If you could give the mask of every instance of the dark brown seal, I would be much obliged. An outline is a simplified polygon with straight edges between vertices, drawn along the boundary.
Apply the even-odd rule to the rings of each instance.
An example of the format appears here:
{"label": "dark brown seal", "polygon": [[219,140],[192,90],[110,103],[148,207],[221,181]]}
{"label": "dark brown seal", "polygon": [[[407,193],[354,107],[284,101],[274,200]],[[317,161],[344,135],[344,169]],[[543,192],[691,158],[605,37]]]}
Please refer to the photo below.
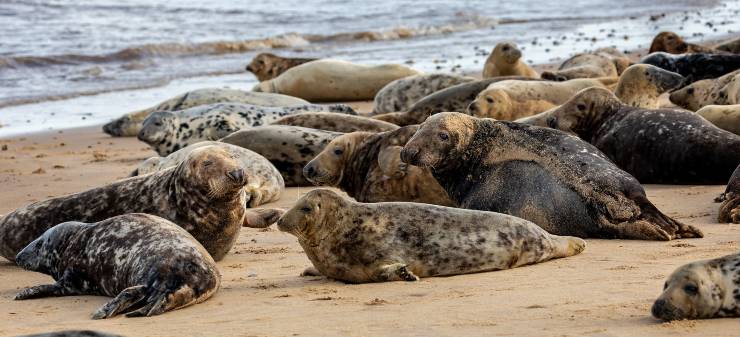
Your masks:
{"label": "dark brown seal", "polygon": [[11,262],[19,251],[53,225],[68,221],[96,222],[127,213],[138,212],[160,216],[174,222],[192,234],[216,260],[221,260],[234,243],[244,220],[246,196],[243,186],[247,183],[243,167],[224,150],[210,147],[204,147],[192,151],[184,161],[178,165],[152,174],[125,179],[105,186],[70,195],[40,201],[18,209],[0,219],[0,254]]}
{"label": "dark brown seal", "polygon": [[636,179],[620,169],[596,148],[576,137],[560,131],[511,122],[475,118],[464,114],[448,112],[430,117],[406,145],[401,154],[401,159],[409,164],[431,168],[435,177],[457,203],[464,208],[501,212],[530,220],[553,234],[584,237],[656,240],[701,237],[702,233],[697,229],[672,219],[661,212],[648,200],[642,187]]}
{"label": "dark brown seal", "polygon": [[408,140],[418,130],[418,125],[404,127],[398,130],[380,133],[356,132],[342,135],[333,140],[311,161],[303,169],[304,176],[316,185],[323,186],[335,186],[340,188],[356,200],[362,202],[403,201],[427,203],[449,206],[455,205],[445,191],[436,181],[429,170],[408,165],[400,161],[400,151]]}
{"label": "dark brown seal", "polygon": [[259,81],[264,81],[272,79],[278,76],[287,70],[301,64],[317,60],[317,58],[288,58],[282,57],[269,53],[260,53],[254,57],[250,63],[246,67],[246,71],[253,73]]}
{"label": "dark brown seal", "polygon": [[676,33],[664,31],[655,36],[650,46],[649,53],[660,52],[666,52],[672,54],[697,53],[710,53],[715,51],[714,49],[687,42],[678,35]]}
{"label": "dark brown seal", "polygon": [[93,313],[93,319],[109,318],[124,313],[129,317],[142,316],[151,316],[203,302],[212,296],[220,287],[221,276],[213,259],[194,237],[182,228],[167,220],[150,214],[132,213],[114,217],[96,223],[66,222],[52,227],[22,250],[16,257],[16,263],[25,269],[51,275],[57,283],[25,288],[14,299],[19,300],[56,296],[87,295],[100,295],[116,297]]}
{"label": "dark brown seal", "polygon": [[353,283],[396,281],[416,281],[421,277],[446,276],[507,269],[580,254],[587,244],[579,238],[551,235],[529,221],[499,213],[459,209],[434,205],[403,202],[360,203],[345,199],[330,190],[317,189],[306,194],[278,221],[278,228],[295,236],[316,269],[303,274],[319,273],[332,278]]}
{"label": "dark brown seal", "polygon": [[730,223],[740,224],[740,163],[730,178],[724,193],[720,198],[723,201],[719,209],[718,220],[721,223],[725,223],[732,222]]}

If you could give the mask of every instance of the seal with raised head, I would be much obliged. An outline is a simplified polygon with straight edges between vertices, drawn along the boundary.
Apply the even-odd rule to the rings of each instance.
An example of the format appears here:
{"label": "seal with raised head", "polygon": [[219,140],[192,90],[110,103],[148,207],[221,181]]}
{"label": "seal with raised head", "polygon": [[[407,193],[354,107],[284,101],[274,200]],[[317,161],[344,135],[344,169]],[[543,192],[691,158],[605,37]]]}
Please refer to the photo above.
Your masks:
{"label": "seal with raised head", "polygon": [[740,104],[740,89],[737,88],[740,86],[740,70],[737,70],[717,78],[697,81],[685,86],[678,90],[674,91],[670,94],[669,99],[672,103],[689,110],[696,111],[705,106],[710,105],[725,105]]}
{"label": "seal with raised head", "polygon": [[129,178],[82,192],[36,202],[11,212],[0,220],[0,255],[11,261],[19,251],[53,225],[68,221],[98,222],[121,214],[140,212],[160,216],[174,222],[189,232],[205,247],[215,260],[221,260],[234,243],[244,222],[247,200],[243,186],[247,184],[244,167],[225,150],[212,147],[203,147],[193,151],[179,165],[151,174]]}
{"label": "seal with raised head", "polygon": [[740,68],[740,55],[730,54],[722,54],[696,53],[680,55],[674,55],[663,52],[656,52],[648,55],[641,59],[639,63],[650,64],[681,75],[686,78],[686,84],[692,83],[699,80],[719,77],[736,70]]}
{"label": "seal with raised head", "polygon": [[553,234],[610,239],[670,240],[676,238],[702,237],[701,231],[671,218],[659,211],[647,198],[643,188],[636,179],[620,169],[596,148],[576,137],[560,131],[517,123],[476,118],[460,113],[447,112],[432,116],[423,123],[418,131],[408,142],[401,153],[402,160],[413,165],[431,168],[433,175],[460,207],[505,213],[529,220]]}
{"label": "seal with raised head", "polygon": [[132,213],[110,218],[96,223],[66,222],[52,227],[18,253],[15,260],[17,264],[27,270],[39,272],[52,276],[57,283],[40,285],[24,289],[16,295],[15,300],[21,300],[57,296],[88,295],[101,295],[115,298],[96,310],[91,318],[98,319],[108,318],[124,313],[129,317],[158,315],[162,313],[200,303],[210,298],[220,288],[221,276],[213,259],[202,245],[184,229],[165,219],[150,214]]}
{"label": "seal with raised head", "polygon": [[650,65],[646,64],[636,64],[627,68],[620,76],[615,91],[615,95],[624,103],[631,106],[645,108],[650,108],[654,109],[659,107],[659,96],[682,85],[686,79],[679,74]]}
{"label": "seal with raised head", "polygon": [[680,36],[673,32],[664,31],[656,35],[653,40],[649,49],[649,53],[662,52],[673,54],[696,53],[712,53],[716,51],[714,49],[687,42],[683,40]]}
{"label": "seal with raised head", "polygon": [[724,184],[740,161],[740,136],[719,128],[692,112],[680,109],[645,109],[632,107],[624,104],[613,94],[606,89],[590,88],[581,91],[560,107],[528,119],[522,119],[517,122],[540,126],[545,126],[578,135],[582,139],[594,145],[613,162],[643,183],[674,184]]}
{"label": "seal with raised head", "polygon": [[729,180],[725,191],[720,198],[722,201],[718,215],[718,221],[721,223],[731,223],[740,224],[740,163],[733,173]]}
{"label": "seal with raised head", "polygon": [[267,125],[238,131],[230,134],[219,141],[236,145],[254,151],[269,160],[280,172],[283,177],[286,186],[311,186],[302,173],[303,167],[312,159],[321,152],[330,141],[342,133],[300,127],[279,125]]}
{"label": "seal with raised head", "polygon": [[725,317],[740,317],[740,252],[715,259],[693,262],[679,268],[670,275],[665,283],[663,292],[654,303],[651,310],[653,317],[666,321],[689,319],[703,319]]}
{"label": "seal with raised head", "polygon": [[144,120],[152,113],[158,111],[173,111],[182,110],[202,105],[228,102],[235,103],[251,104],[255,105],[268,107],[291,106],[295,105],[308,104],[309,102],[299,98],[278,94],[260,93],[224,88],[206,88],[190,91],[166,100],[152,107],[142,110],[129,113],[108,123],[103,126],[103,131],[112,136],[120,137],[137,136],[141,129]]}
{"label": "seal with raised head", "polygon": [[381,132],[394,130],[400,127],[394,124],[362,116],[350,115],[322,112],[305,112],[298,114],[285,116],[269,124],[276,125],[289,125],[344,133],[358,131],[377,132]]}
{"label": "seal with raised head", "polygon": [[417,70],[398,64],[386,64],[369,66],[332,59],[321,59],[292,67],[276,78],[261,83],[252,90],[259,92],[278,93],[302,98],[314,102],[332,102],[366,100],[372,100],[380,89],[392,81],[409,76],[421,74]]}
{"label": "seal with raised head", "polygon": [[630,65],[630,61],[624,54],[613,48],[601,48],[591,52],[579,53],[564,61],[559,67],[557,71],[546,71],[541,74],[542,79],[557,81],[565,81],[578,78],[617,77]]}
{"label": "seal with raised head", "polygon": [[310,111],[326,111],[352,115],[357,114],[352,108],[344,104],[326,105],[303,105],[287,107],[265,107],[235,103],[220,103],[216,104],[201,106],[177,112],[154,112],[144,122],[143,128],[138,135],[138,139],[148,144],[161,156],[166,156],[184,147],[202,141],[217,140],[243,128],[258,126],[272,123],[283,117]]}
{"label": "seal with raised head", "polygon": [[246,67],[246,71],[253,73],[260,82],[275,78],[289,69],[304,63],[319,60],[316,58],[290,58],[282,57],[269,53],[258,53]]}
{"label": "seal with raised head", "polygon": [[521,60],[522,52],[514,42],[501,42],[496,45],[486,60],[482,74],[483,79],[504,76],[520,76],[532,78],[539,78],[538,73],[532,68]]}
{"label": "seal with raised head", "polygon": [[278,222],[278,228],[297,237],[299,242],[316,270],[309,269],[308,274],[318,273],[331,278],[353,283],[396,281],[416,281],[423,277],[446,276],[506,269],[577,255],[584,250],[586,243],[580,238],[551,235],[529,221],[503,214],[446,207],[436,205],[401,202],[361,203],[346,199],[329,190],[318,189],[305,194]]}
{"label": "seal with raised head", "polygon": [[188,146],[173,153],[166,157],[152,157],[146,160],[135,169],[131,176],[142,175],[160,171],[178,165],[185,160],[191,152],[199,148],[209,146],[222,149],[230,154],[231,158],[239,161],[244,171],[244,175],[247,183],[244,187],[247,194],[246,198],[248,207],[256,207],[263,204],[278,200],[285,187],[283,179],[279,171],[264,157],[246,148],[226,143],[214,141],[204,141]]}
{"label": "seal with raised head", "polygon": [[406,111],[415,103],[424,97],[440,90],[459,84],[471,82],[475,80],[474,78],[448,74],[437,74],[416,75],[399,79],[391,82],[380,90],[375,96],[373,110],[371,114],[381,114],[385,113]]}
{"label": "seal with raised head", "polygon": [[338,187],[356,200],[362,202],[405,201],[451,206],[455,205],[446,192],[436,181],[428,169],[410,166],[400,161],[400,152],[403,146],[418,129],[418,125],[404,127],[399,130],[379,133],[357,132],[342,135],[333,140],[311,161],[303,169],[304,176],[315,185]]}
{"label": "seal with raised head", "polygon": [[696,111],[697,115],[701,116],[716,126],[722,129],[733,133],[740,136],[740,104],[736,104],[734,105],[707,105]]}

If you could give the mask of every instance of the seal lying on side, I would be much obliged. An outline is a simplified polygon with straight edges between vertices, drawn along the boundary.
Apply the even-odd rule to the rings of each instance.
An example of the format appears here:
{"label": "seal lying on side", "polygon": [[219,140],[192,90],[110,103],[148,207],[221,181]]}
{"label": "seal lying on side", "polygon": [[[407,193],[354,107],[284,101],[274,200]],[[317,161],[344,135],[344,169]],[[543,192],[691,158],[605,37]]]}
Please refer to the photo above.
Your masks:
{"label": "seal lying on side", "polygon": [[686,79],[679,74],[662,69],[651,65],[643,64],[635,64],[626,69],[620,77],[614,94],[624,103],[631,106],[637,107],[654,109],[659,107],[659,96],[682,85]]}
{"label": "seal lying on side", "polygon": [[538,73],[528,65],[521,60],[522,52],[514,42],[503,42],[496,45],[486,60],[482,75],[483,79],[504,76],[520,76],[532,78],[539,78]]}
{"label": "seal lying on side", "polygon": [[546,126],[578,135],[582,139],[594,145],[619,167],[631,174],[642,183],[675,184],[724,184],[740,161],[740,136],[718,128],[694,113],[679,109],[659,109],[651,110],[631,107],[624,104],[608,90],[596,88],[590,88],[580,92],[560,107],[529,119],[518,120],[519,122],[540,126]]}
{"label": "seal lying on side", "polygon": [[689,319],[702,319],[724,317],[740,317],[740,252],[715,259],[690,263],[679,268],[669,277],[665,284],[663,292],[652,306],[652,315],[656,318],[667,321]]}
{"label": "seal lying on side", "polygon": [[674,220],[662,213],[648,200],[642,187],[637,180],[616,166],[596,148],[578,138],[556,130],[491,119],[480,119],[463,114],[449,112],[435,115],[426,120],[400,153],[402,160],[413,165],[431,168],[435,177],[461,208],[495,211],[513,215],[532,221],[552,234],[584,237],[656,240],[701,237],[702,233],[697,229]]}
{"label": "seal lying on side", "polygon": [[465,83],[450,87],[436,92],[425,97],[412,105],[407,111],[390,113],[372,116],[372,118],[385,121],[402,126],[422,123],[429,116],[440,112],[451,111],[465,111],[471,102],[474,101],[478,94],[492,83],[507,80],[536,80],[524,77],[516,76],[506,76]]}
{"label": "seal lying on side", "polygon": [[343,135],[336,138],[318,155],[303,168],[305,178],[319,186],[335,186],[340,188],[357,201],[364,202],[402,201],[426,203],[448,206],[454,206],[454,202],[449,197],[446,192],[436,181],[429,170],[406,165],[400,161],[400,151],[403,146],[418,129],[418,125],[404,127],[398,130],[380,133],[356,132]]}
{"label": "seal lying on side", "polygon": [[422,98],[437,91],[459,84],[471,82],[475,80],[474,78],[448,74],[428,74],[426,75],[418,75],[402,78],[391,82],[380,90],[375,96],[372,114],[380,114],[394,112],[405,111]]}
{"label": "seal lying on side", "polygon": [[716,51],[711,48],[704,47],[696,44],[688,43],[675,33],[664,31],[655,36],[650,46],[649,53],[662,52],[673,54],[696,53],[712,53]]}
{"label": "seal lying on side", "polygon": [[613,48],[601,48],[592,52],[580,53],[573,56],[562,63],[559,67],[557,71],[544,71],[541,76],[544,79],[556,81],[564,81],[580,78],[618,77],[630,64],[630,60],[624,54]]}
{"label": "seal lying on side", "polygon": [[720,43],[713,48],[720,51],[727,52],[736,54],[740,54],[740,37],[739,37]]}
{"label": "seal lying on side", "polygon": [[330,141],[342,133],[292,126],[274,125],[267,125],[238,131],[227,136],[219,141],[236,145],[254,151],[269,160],[280,172],[283,177],[286,186],[311,186],[311,183],[306,180],[302,173],[303,167],[312,159],[321,152]]}
{"label": "seal lying on side", "polygon": [[148,144],[161,156],[167,156],[173,152],[192,144],[202,141],[217,140],[243,128],[264,125],[274,122],[283,117],[309,111],[327,111],[340,113],[357,114],[351,107],[341,104],[325,106],[317,105],[306,105],[287,107],[264,107],[234,103],[219,103],[215,104],[197,107],[179,112],[155,112],[146,119],[138,139]]}
{"label": "seal lying on side", "polygon": [[314,102],[330,102],[368,100],[372,100],[380,89],[392,81],[409,76],[421,74],[417,70],[398,64],[388,64],[371,66],[358,64],[332,59],[322,59],[316,61],[308,62],[292,68],[275,78],[261,83],[253,89],[254,91],[284,94],[302,98]]}
{"label": "seal lying on side", "polygon": [[725,191],[722,196],[723,201],[719,208],[718,221],[721,223],[725,223],[732,222],[730,223],[740,224],[740,163],[730,178]]}
{"label": "seal lying on side", "polygon": [[289,125],[344,133],[357,131],[380,132],[394,130],[400,127],[391,123],[362,116],[346,115],[333,113],[319,112],[305,112],[298,114],[283,117],[270,124],[275,125]]}
{"label": "seal lying on side", "polygon": [[650,64],[679,74],[686,77],[686,84],[700,80],[719,77],[736,70],[740,68],[740,55],[728,54],[719,54],[699,53],[680,55],[674,55],[662,52],[657,52],[646,56],[638,63]]}
{"label": "seal lying on side", "polygon": [[130,176],[142,175],[160,171],[178,165],[186,159],[190,153],[196,149],[208,146],[222,149],[230,154],[231,158],[239,161],[244,171],[245,178],[247,183],[244,187],[247,194],[247,207],[255,207],[267,203],[278,200],[285,187],[283,179],[280,173],[267,159],[252,151],[235,145],[213,141],[204,141],[188,146],[173,153],[166,157],[152,157],[144,161]]}
{"label": "seal lying on side", "polygon": [[734,105],[708,105],[703,107],[697,111],[697,115],[701,116],[716,126],[722,129],[733,133],[740,136],[740,104],[736,104]]}
{"label": "seal lying on side", "polygon": [[39,201],[13,211],[0,220],[0,255],[11,261],[19,251],[53,225],[68,221],[97,222],[118,215],[137,212],[161,216],[179,225],[189,232],[205,247],[215,260],[220,260],[232,246],[244,221],[247,201],[243,186],[247,183],[242,163],[231,158],[231,154],[222,149],[210,147],[202,147],[191,152],[184,161],[177,166],[148,175],[130,178],[78,193]]}
{"label": "seal lying on side", "polygon": [[301,99],[284,95],[263,93],[258,93],[239,90],[222,88],[205,88],[191,91],[166,100],[151,108],[129,113],[108,123],[103,126],[103,131],[112,136],[120,137],[137,136],[142,127],[143,121],[152,113],[156,111],[174,111],[186,109],[201,105],[220,103],[227,102],[249,104],[268,107],[287,106],[306,104],[310,103]]}
{"label": "seal lying on side", "polygon": [[[708,79],[697,81],[671,93],[669,98],[672,103],[689,110],[696,111],[707,105],[725,105],[740,104],[740,89],[736,89],[740,82],[740,69],[714,79]],[[733,96],[733,88],[735,92]]]}
{"label": "seal lying on side", "polygon": [[125,313],[128,317],[156,315],[203,302],[212,296],[220,288],[221,276],[213,259],[198,241],[186,231],[168,220],[148,214],[133,213],[118,216],[95,223],[66,222],[51,228],[21,251],[16,257],[16,263],[25,269],[44,273],[53,277],[56,283],[36,286],[22,290],[14,299],[21,300],[54,296],[93,295],[116,297],[93,313],[92,319],[108,318]]}
{"label": "seal lying on side", "polygon": [[282,57],[269,53],[260,53],[253,58],[249,65],[246,66],[246,71],[253,73],[260,82],[272,79],[278,76],[289,69],[298,65],[317,60],[317,58],[288,58]]}
{"label": "seal lying on side", "polygon": [[307,193],[277,222],[280,230],[295,235],[317,271],[327,277],[353,283],[396,281],[416,281],[421,277],[446,276],[506,269],[576,255],[584,250],[586,242],[577,238],[551,235],[529,221],[499,213],[468,210],[425,204],[398,202],[376,203],[360,203],[345,199],[330,190],[317,189]]}
{"label": "seal lying on side", "polygon": [[510,80],[493,83],[480,93],[467,109],[469,115],[482,118],[492,118],[500,120],[513,120],[542,112],[566,101],[574,94],[582,89],[594,86],[603,87],[616,82],[616,78],[605,78],[601,79],[576,79],[562,82],[542,81],[524,81]]}

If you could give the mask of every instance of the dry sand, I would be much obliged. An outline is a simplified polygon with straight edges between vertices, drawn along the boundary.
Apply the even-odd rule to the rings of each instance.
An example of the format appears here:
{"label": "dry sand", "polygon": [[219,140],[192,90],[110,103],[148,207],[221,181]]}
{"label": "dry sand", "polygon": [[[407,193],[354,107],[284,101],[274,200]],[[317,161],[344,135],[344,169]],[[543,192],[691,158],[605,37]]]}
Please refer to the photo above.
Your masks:
{"label": "dry sand", "polygon": [[[223,276],[223,289],[205,303],[151,318],[116,318],[94,322],[89,317],[95,309],[110,299],[105,297],[83,296],[16,301],[11,298],[24,287],[53,282],[49,276],[25,271],[0,257],[0,335],[7,336],[67,329],[92,329],[130,336],[237,336],[410,335],[415,336],[456,335],[619,336],[731,336],[740,334],[738,318],[662,323],[650,317],[650,306],[661,290],[665,277],[677,267],[691,261],[716,257],[738,251],[740,225],[716,224],[718,204],[712,202],[725,186],[645,186],[650,198],[664,213],[703,229],[707,238],[656,242],[611,240],[589,240],[586,251],[578,256],[510,270],[442,278],[429,278],[413,283],[398,282],[377,284],[349,285],[319,277],[298,277],[302,270],[310,264],[295,238],[273,228],[265,230],[243,229],[237,244],[219,265]],[[0,146],[7,145],[7,150],[0,151],[0,215],[33,201],[79,191],[125,177],[141,160],[156,154],[134,138],[109,138],[95,127],[0,140]],[[274,206],[287,207],[310,188],[289,188]],[[368,103],[359,107],[368,110]]]}

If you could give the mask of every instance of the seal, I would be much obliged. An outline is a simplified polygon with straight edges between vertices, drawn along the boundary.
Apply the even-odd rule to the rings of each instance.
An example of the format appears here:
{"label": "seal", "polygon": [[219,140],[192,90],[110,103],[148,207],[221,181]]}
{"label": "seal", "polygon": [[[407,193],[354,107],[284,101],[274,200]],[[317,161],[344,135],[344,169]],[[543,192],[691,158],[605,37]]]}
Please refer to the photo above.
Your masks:
{"label": "seal", "polygon": [[288,70],[276,78],[262,82],[253,89],[257,92],[278,93],[298,97],[313,102],[328,102],[372,100],[380,89],[392,81],[409,76],[421,74],[420,72],[408,67],[398,64],[387,64],[371,66],[358,64],[332,59],[323,59],[299,65]]}
{"label": "seal", "polygon": [[740,52],[740,37],[738,37],[721,43],[715,46],[714,49],[721,51],[730,53],[739,54]]}
{"label": "seal", "polygon": [[39,272],[52,276],[57,283],[40,285],[24,289],[16,295],[15,300],[22,300],[54,296],[99,295],[115,298],[96,310],[91,318],[99,319],[109,318],[121,314],[131,317],[157,315],[203,302],[208,299],[220,288],[221,276],[213,259],[202,245],[184,229],[165,219],[147,214],[133,213],[113,217],[96,223],[66,222],[52,227],[18,253],[15,260],[17,264],[27,270]]}
{"label": "seal", "polygon": [[722,203],[719,210],[718,217],[718,222],[723,223],[732,222],[730,223],[740,224],[740,166],[739,164],[730,178],[725,191],[721,197]]}
{"label": "seal", "polygon": [[491,83],[507,80],[537,80],[519,76],[506,76],[470,82],[443,89],[427,96],[415,103],[406,112],[399,112],[389,113],[372,116],[372,118],[385,121],[402,126],[422,123],[429,116],[440,112],[451,111],[465,111],[470,104],[482,90],[486,89]]}
{"label": "seal", "polygon": [[580,53],[573,56],[562,63],[559,67],[557,71],[546,71],[542,73],[541,78],[554,81],[564,81],[580,78],[618,77],[630,64],[630,60],[623,54],[614,48],[601,48],[592,52]]}
{"label": "seal", "polygon": [[289,69],[304,63],[319,60],[316,58],[287,58],[278,56],[271,53],[258,53],[246,67],[246,71],[253,73],[260,82],[275,78]]}
{"label": "seal", "polygon": [[656,52],[648,55],[641,59],[639,63],[650,64],[681,75],[686,77],[686,84],[692,83],[699,80],[719,77],[736,70],[740,68],[740,55],[726,54],[697,53],[681,55],[674,55],[662,52]]}
{"label": "seal", "polygon": [[467,109],[468,114],[476,117],[487,118],[492,118],[500,120],[512,120],[536,114],[547,110],[566,101],[574,94],[582,89],[594,86],[603,87],[617,81],[613,78],[604,78],[600,79],[575,79],[561,82],[543,81],[525,81],[511,80],[498,82],[490,84],[485,90],[481,91]]}
{"label": "seal", "polygon": [[652,315],[656,318],[666,321],[689,319],[702,319],[724,317],[740,317],[740,252],[715,259],[693,262],[678,268],[666,281],[662,293],[652,306]]}
{"label": "seal", "polygon": [[300,127],[279,125],[267,125],[238,131],[230,134],[219,141],[232,144],[254,151],[269,160],[280,172],[283,177],[286,186],[311,186],[310,182],[303,176],[302,169],[308,162],[321,152],[330,141],[342,134],[340,133]]}
{"label": "seal", "polygon": [[118,215],[138,212],[161,216],[179,225],[192,234],[208,251],[216,261],[221,260],[234,243],[244,222],[247,200],[243,186],[247,184],[245,171],[240,162],[223,149],[210,147],[203,147],[192,151],[182,163],[174,167],[150,174],[126,179],[78,193],[39,201],[13,211],[0,220],[0,255],[11,261],[19,251],[53,225],[68,221],[98,222]]}
{"label": "seal", "polygon": [[707,105],[725,105],[740,104],[740,100],[737,85],[740,84],[740,69],[732,72],[715,79],[708,79],[697,81],[671,93],[669,99],[672,103],[689,110],[696,111]]}
{"label": "seal", "polygon": [[711,48],[704,47],[699,45],[686,42],[680,36],[673,32],[664,31],[655,36],[650,46],[649,53],[662,52],[673,54],[696,53],[712,53],[716,51]]}
{"label": "seal", "polygon": [[539,78],[538,73],[532,68],[521,60],[522,52],[514,42],[501,42],[496,45],[486,60],[482,75],[483,79],[504,76],[520,76],[532,78]]}
{"label": "seal", "polygon": [[303,172],[305,177],[317,186],[332,186],[339,187],[351,197],[361,202],[406,201],[451,206],[455,205],[446,192],[436,181],[428,169],[410,166],[400,161],[400,152],[403,146],[418,129],[418,125],[404,127],[398,130],[379,133],[357,132],[341,135],[330,142],[328,146],[304,167]]}
{"label": "seal", "polygon": [[199,148],[208,146],[221,149],[228,153],[232,159],[238,160],[244,171],[244,175],[247,183],[244,187],[247,194],[247,207],[256,207],[263,204],[278,200],[285,187],[283,179],[279,171],[266,159],[253,151],[231,144],[213,141],[204,141],[188,146],[173,153],[166,157],[152,157],[146,160],[135,169],[131,176],[142,175],[160,171],[178,165],[186,159],[190,153]]}
{"label": "seal", "polygon": [[643,64],[636,64],[629,67],[620,75],[615,92],[616,96],[624,103],[631,106],[651,109],[655,109],[659,107],[659,98],[662,94],[679,87],[684,83],[685,78],[679,74],[662,69],[651,65]]}
{"label": "seal", "polygon": [[394,130],[400,127],[391,123],[362,116],[348,115],[323,112],[305,112],[299,114],[289,115],[281,118],[270,124],[275,125],[289,125],[344,133],[357,131],[380,132]]}
{"label": "seal", "polygon": [[36,334],[19,336],[20,337],[124,337],[120,335],[115,335],[107,333],[90,330],[65,330],[53,332]]}
{"label": "seal", "polygon": [[103,126],[103,131],[108,134],[115,137],[132,137],[137,136],[142,127],[143,121],[152,113],[158,111],[174,111],[186,109],[201,105],[220,103],[227,102],[249,104],[272,107],[308,104],[309,102],[301,99],[284,95],[250,92],[239,90],[223,88],[206,88],[190,91],[166,100],[150,108],[129,113],[108,123]]}
{"label": "seal", "polygon": [[318,189],[305,194],[278,222],[278,228],[295,236],[318,272],[328,277],[351,283],[398,281],[416,281],[424,277],[444,276],[500,270],[576,255],[585,249],[585,241],[572,237],[551,235],[529,221],[499,213],[459,209],[434,205],[402,202],[360,203],[345,199],[330,190]]}
{"label": "seal", "polygon": [[574,136],[555,130],[511,122],[477,118],[459,113],[447,112],[432,116],[423,123],[418,131],[407,143],[401,153],[401,160],[412,165],[432,168],[433,175],[460,207],[465,208],[501,212],[532,221],[552,234],[611,239],[669,240],[676,238],[702,237],[702,233],[697,229],[670,218],[661,212],[648,200],[642,187],[636,179],[620,169],[596,148]]}
{"label": "seal", "polygon": [[407,111],[414,103],[428,95],[443,89],[459,84],[471,82],[475,80],[474,78],[448,74],[428,74],[411,76],[392,81],[380,90],[376,95],[374,99],[373,115],[386,113]]}
{"label": "seal", "polygon": [[527,120],[518,120],[526,124],[549,127],[574,134],[595,146],[615,164],[632,175],[643,184],[724,184],[740,161],[740,136],[718,128],[703,118],[691,112],[679,109],[645,109],[632,107],[624,104],[607,89],[589,88],[578,93],[562,106]]}
{"label": "seal", "polygon": [[180,149],[201,141],[217,140],[243,128],[265,125],[274,122],[283,117],[308,111],[327,111],[350,114],[357,114],[352,108],[346,105],[340,104],[324,106],[320,105],[303,105],[287,107],[265,107],[235,103],[218,103],[216,104],[196,107],[176,113],[170,112],[154,112],[144,122],[143,127],[138,135],[138,139],[148,144],[161,156],[166,156]]}
{"label": "seal", "polygon": [[740,104],[736,104],[734,105],[707,105],[696,111],[697,115],[701,116],[716,126],[722,129],[733,133],[740,136]]}

